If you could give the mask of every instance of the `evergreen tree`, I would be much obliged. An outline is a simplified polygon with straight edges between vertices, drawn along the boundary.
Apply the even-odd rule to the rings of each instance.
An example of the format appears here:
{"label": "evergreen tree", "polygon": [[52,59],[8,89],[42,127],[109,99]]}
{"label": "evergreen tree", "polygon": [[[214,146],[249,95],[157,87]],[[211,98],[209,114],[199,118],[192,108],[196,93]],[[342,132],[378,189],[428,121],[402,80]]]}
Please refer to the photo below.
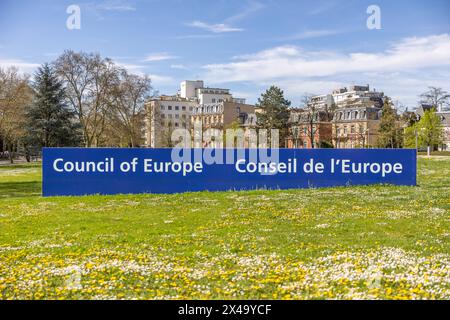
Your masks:
{"label": "evergreen tree", "polygon": [[402,131],[398,123],[397,115],[392,103],[391,99],[387,97],[384,102],[378,135],[378,139],[377,143],[379,148],[390,148],[401,147],[403,142]]}
{"label": "evergreen tree", "polygon": [[27,120],[25,128],[26,132],[25,143],[29,148],[33,147],[37,148],[48,147],[78,146],[81,141],[81,136],[79,123],[76,120],[74,112],[69,110],[65,101],[65,91],[62,84],[52,68],[48,64],[44,64],[37,70],[33,84],[34,94],[34,100],[32,105],[26,115]]}
{"label": "evergreen tree", "polygon": [[289,109],[291,102],[285,99],[283,90],[275,86],[271,86],[265,93],[261,94],[261,96],[258,100],[256,107],[262,111],[258,113],[257,122],[257,127],[260,129],[268,129],[268,138],[270,138],[270,129],[279,129],[280,147],[285,147],[285,137],[287,136],[287,132],[289,116]]}

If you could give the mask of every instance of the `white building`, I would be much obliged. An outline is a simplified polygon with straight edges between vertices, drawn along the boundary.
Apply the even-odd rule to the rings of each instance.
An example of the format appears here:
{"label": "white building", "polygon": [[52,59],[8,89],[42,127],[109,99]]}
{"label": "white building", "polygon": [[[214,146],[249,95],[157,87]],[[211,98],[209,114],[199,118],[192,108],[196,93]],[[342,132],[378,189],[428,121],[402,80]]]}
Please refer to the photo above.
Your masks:
{"label": "white building", "polygon": [[193,108],[197,106],[196,102],[182,98],[178,96],[162,96],[158,98],[148,101],[146,105],[146,117],[145,136],[146,146],[151,147],[171,147],[171,133],[176,129],[180,128],[190,130],[190,116],[193,112]]}
{"label": "white building", "polygon": [[312,97],[310,101],[307,106],[308,107],[312,107],[316,109],[328,109],[328,111],[332,107],[334,102],[333,97],[330,93],[325,95],[320,95]]}
{"label": "white building", "polygon": [[377,92],[376,90],[370,91],[369,85],[364,86],[358,85],[352,85],[352,86],[340,88],[333,91],[332,96],[333,102],[338,108],[353,104],[353,101],[363,105],[371,104],[375,107],[381,108],[383,106],[383,102],[384,92]]}

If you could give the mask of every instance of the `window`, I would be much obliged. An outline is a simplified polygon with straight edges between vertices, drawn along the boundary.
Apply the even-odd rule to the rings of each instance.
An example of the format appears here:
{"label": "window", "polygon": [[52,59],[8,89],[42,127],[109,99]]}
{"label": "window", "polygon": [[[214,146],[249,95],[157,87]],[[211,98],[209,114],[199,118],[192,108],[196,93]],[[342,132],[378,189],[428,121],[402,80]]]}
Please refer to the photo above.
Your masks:
{"label": "window", "polygon": [[165,106],[161,105],[160,108],[160,110],[165,110]]}
{"label": "window", "polygon": [[216,101],[216,99],[214,98],[212,98],[212,103],[215,103]]}
{"label": "window", "polygon": [[178,111],[179,110],[179,106],[175,106],[175,110]]}
{"label": "window", "polygon": [[193,107],[189,107],[189,111],[192,111],[193,109]]}
{"label": "window", "polygon": [[351,127],[351,133],[355,133],[355,127],[353,124]]}
{"label": "window", "polygon": [[168,106],[168,110],[172,110],[172,106]]}
{"label": "window", "polygon": [[182,106],[182,111],[186,111],[186,107],[184,106]]}
{"label": "window", "polygon": [[169,118],[171,119],[172,118],[172,114],[169,114],[168,117]]}
{"label": "window", "polygon": [[179,118],[179,114],[176,114],[175,117],[176,118],[178,119]]}
{"label": "window", "polygon": [[182,117],[184,120],[186,117],[186,115],[183,114]]}
{"label": "window", "polygon": [[165,118],[165,114],[161,114],[161,118]]}
{"label": "window", "polygon": [[179,123],[177,122],[175,122],[175,127],[178,127],[179,125]]}

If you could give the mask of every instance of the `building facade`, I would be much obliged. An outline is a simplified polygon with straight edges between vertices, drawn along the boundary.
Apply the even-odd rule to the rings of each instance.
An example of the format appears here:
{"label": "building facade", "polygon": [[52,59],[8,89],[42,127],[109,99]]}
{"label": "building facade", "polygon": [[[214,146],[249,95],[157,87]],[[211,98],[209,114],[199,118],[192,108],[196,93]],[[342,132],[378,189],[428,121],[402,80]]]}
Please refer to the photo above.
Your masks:
{"label": "building facade", "polygon": [[376,145],[378,138],[378,133],[381,116],[381,108],[377,108],[372,106],[354,106],[336,110],[334,114],[332,124],[333,146],[337,148],[363,148],[372,147]]}
{"label": "building facade", "polygon": [[167,147],[174,147],[171,141],[171,137],[173,130],[181,128],[182,129],[190,130],[190,117],[197,103],[178,96],[163,96],[151,100],[146,103],[146,111],[145,136],[146,146],[154,148]]}
{"label": "building facade", "polygon": [[441,146],[439,146],[440,150],[443,151],[450,151],[450,111],[442,111],[437,113],[441,120],[443,133],[443,141]]}
{"label": "building facade", "polygon": [[315,110],[313,111],[307,108],[305,109],[297,109],[291,110],[289,121],[289,132],[286,141],[286,148],[318,148],[327,146],[331,146],[332,140],[332,124],[330,121],[330,114],[325,109]]}
{"label": "building facade", "polygon": [[312,97],[306,106],[302,109],[292,110],[289,122],[289,132],[287,143],[287,148],[305,148],[318,147],[353,148],[362,148],[376,145],[378,137],[378,130],[383,105],[384,93],[375,91],[371,91],[369,85],[363,86],[357,85],[335,89],[331,94],[321,95]]}
{"label": "building facade", "polygon": [[376,145],[378,138],[378,133],[384,99],[384,93],[373,90],[371,92],[369,84],[365,86],[359,85],[352,85],[352,86],[340,88],[333,91],[332,96],[335,107],[332,122],[333,146],[337,148],[361,148],[372,147]]}
{"label": "building facade", "polygon": [[[174,143],[171,138],[174,130],[179,129],[186,129],[187,133],[192,133],[192,125],[199,115],[204,128],[226,126],[234,121],[238,121],[242,115],[235,113],[241,109],[244,113],[254,113],[253,108],[245,103],[245,99],[239,98],[234,98],[231,94],[229,89],[214,88],[204,87],[204,82],[200,80],[192,81],[187,80],[180,83],[180,91],[175,95],[171,96],[162,96],[149,100],[146,104],[145,127],[145,136],[146,146],[152,148],[173,147]],[[197,116],[192,118],[193,114]]]}
{"label": "building facade", "polygon": [[[226,129],[233,129],[240,128],[244,129],[244,132],[256,125],[256,120],[255,107],[252,105],[240,103],[233,101],[223,101],[219,103],[211,103],[201,104],[194,108],[193,114],[191,116],[191,135],[194,136],[196,128],[200,128],[204,131],[211,129],[215,129],[222,130],[224,134]],[[209,139],[205,142],[202,141],[201,145],[193,145],[196,147],[224,147],[224,139],[220,139],[217,141],[212,141]]]}

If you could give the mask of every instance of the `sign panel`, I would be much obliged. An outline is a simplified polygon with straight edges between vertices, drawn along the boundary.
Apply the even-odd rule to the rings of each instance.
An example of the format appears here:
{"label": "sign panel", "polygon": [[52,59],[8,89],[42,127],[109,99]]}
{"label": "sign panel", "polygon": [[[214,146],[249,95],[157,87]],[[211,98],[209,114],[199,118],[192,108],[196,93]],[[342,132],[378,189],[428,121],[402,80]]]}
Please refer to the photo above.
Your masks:
{"label": "sign panel", "polygon": [[55,148],[43,148],[43,196],[107,194],[173,193],[196,191],[211,191],[303,188],[379,184],[416,186],[416,149],[187,149],[183,150],[169,149]]}

